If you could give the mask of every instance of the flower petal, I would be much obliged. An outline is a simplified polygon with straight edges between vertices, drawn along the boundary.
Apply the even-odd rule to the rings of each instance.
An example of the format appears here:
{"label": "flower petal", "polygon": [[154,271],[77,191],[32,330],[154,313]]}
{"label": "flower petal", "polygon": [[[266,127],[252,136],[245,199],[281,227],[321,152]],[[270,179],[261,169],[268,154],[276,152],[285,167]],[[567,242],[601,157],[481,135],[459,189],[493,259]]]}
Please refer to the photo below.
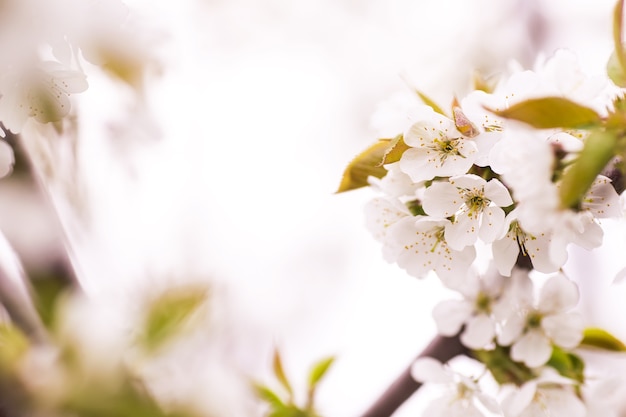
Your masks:
{"label": "flower petal", "polygon": [[445,300],[447,301],[440,302],[433,310],[432,314],[437,326],[438,331],[441,335],[448,336],[452,336],[459,332],[461,327],[470,317],[473,311],[473,304],[465,300]]}
{"label": "flower petal", "polygon": [[545,364],[550,358],[552,351],[552,347],[549,340],[542,332],[535,330],[531,330],[526,333],[516,342],[515,342],[512,347],[510,352],[512,360],[524,362],[529,367],[534,368]]}
{"label": "flower petal", "polygon": [[495,323],[490,317],[484,314],[479,314],[470,319],[467,324],[465,330],[461,336],[461,341],[463,344],[471,349],[480,349],[485,347],[491,343],[495,336]]}
{"label": "flower petal", "polygon": [[569,349],[577,347],[583,339],[584,323],[582,316],[576,313],[563,313],[561,314],[548,316],[543,318],[541,322],[541,326],[548,337],[557,345]]}
{"label": "flower petal", "polygon": [[558,274],[549,278],[544,285],[541,290],[539,297],[538,308],[543,312],[555,313],[568,310],[576,306],[579,299],[579,293],[577,285],[572,281],[568,279],[562,274]]}
{"label": "flower petal", "polygon": [[479,232],[479,236],[482,241],[486,243],[491,243],[502,236],[505,225],[505,212],[499,207],[492,207],[486,207],[483,211]]}
{"label": "flower petal", "polygon": [[442,363],[435,359],[430,357],[423,357],[418,359],[411,365],[411,375],[414,380],[418,382],[450,383],[454,381],[453,375],[449,372],[446,369]]}

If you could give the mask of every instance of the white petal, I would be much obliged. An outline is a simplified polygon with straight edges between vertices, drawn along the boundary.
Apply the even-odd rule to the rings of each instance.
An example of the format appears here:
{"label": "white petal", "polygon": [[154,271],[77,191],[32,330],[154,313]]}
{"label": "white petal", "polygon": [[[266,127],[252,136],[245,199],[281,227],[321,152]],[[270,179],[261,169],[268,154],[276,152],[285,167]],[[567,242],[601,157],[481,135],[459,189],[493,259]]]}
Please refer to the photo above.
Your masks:
{"label": "white petal", "polygon": [[10,145],[6,142],[0,139],[0,177],[3,177],[7,175],[12,171],[15,160],[13,150]]}
{"label": "white petal", "polygon": [[465,189],[477,189],[482,190],[487,183],[484,179],[474,174],[468,174],[456,176],[450,179],[450,183],[457,187]]}
{"label": "white petal", "polygon": [[510,276],[512,269],[516,262],[520,251],[516,236],[512,233],[507,233],[504,237],[492,243],[492,252],[495,264],[500,274],[506,276]]}
{"label": "white petal", "polygon": [[568,259],[567,246],[553,242],[545,235],[543,234],[536,237],[527,237],[525,240],[525,246],[534,268],[540,272],[547,273],[553,273],[559,271]]}
{"label": "white petal", "polygon": [[426,149],[414,148],[408,148],[402,155],[399,164],[401,171],[408,175],[413,182],[419,182],[429,180],[436,176],[436,172],[433,165],[430,163],[430,159],[433,157],[434,151]]}
{"label": "white petal", "polygon": [[518,390],[509,394],[504,400],[502,404],[505,417],[517,417],[521,415],[523,411],[529,407],[535,395],[537,389],[537,385],[535,381],[531,381],[522,385],[522,387]]}
{"label": "white petal", "polygon": [[447,218],[453,216],[456,212],[462,206],[463,202],[462,198],[457,187],[448,182],[435,182],[424,191],[423,208],[426,213],[431,216],[443,218]]}
{"label": "white petal", "polygon": [[483,348],[492,342],[495,336],[495,324],[491,318],[484,314],[480,314],[473,317],[469,320],[463,333],[461,336],[461,341],[463,344],[471,349],[479,349]]}
{"label": "white petal", "polygon": [[500,207],[488,207],[483,210],[479,232],[479,236],[484,243],[491,243],[501,237],[504,231],[505,223],[505,213]]}
{"label": "white petal", "polygon": [[541,322],[541,326],[548,337],[557,345],[569,349],[577,347],[583,339],[584,322],[581,316],[575,313],[563,313],[561,314],[548,316],[543,318]]}
{"label": "white petal", "polygon": [[512,314],[506,321],[502,327],[501,331],[498,333],[497,338],[499,344],[504,346],[508,346],[518,339],[521,335],[524,329],[526,322],[524,317],[520,315]]}
{"label": "white petal", "polygon": [[451,248],[456,250],[460,250],[467,246],[474,245],[478,238],[479,229],[480,225],[477,217],[463,213],[457,217],[455,222],[447,225],[445,229],[445,238]]}
{"label": "white petal", "polygon": [[437,326],[438,331],[441,335],[448,336],[452,336],[458,333],[462,325],[466,322],[473,312],[473,307],[472,303],[465,300],[445,300],[447,301],[440,302],[433,310],[432,314]]}
{"label": "white petal", "polygon": [[592,212],[595,218],[600,218],[618,217],[622,215],[619,201],[619,196],[612,185],[609,178],[599,175],[590,188],[582,203],[582,207]]}
{"label": "white petal", "polygon": [[552,351],[552,347],[549,340],[542,332],[535,330],[531,330],[526,333],[516,342],[512,346],[510,353],[513,360],[523,362],[529,367],[534,368],[545,364],[550,358]]}
{"label": "white petal", "polygon": [[443,364],[434,358],[427,357],[423,357],[418,359],[411,365],[411,375],[414,380],[418,382],[449,383],[454,381],[453,375],[448,371],[446,369]]}
{"label": "white petal", "polygon": [[549,413],[548,415],[556,417],[582,417],[586,416],[586,407],[578,397],[566,387],[561,388],[556,388],[542,389],[541,391],[544,402],[543,407]]}
{"label": "white petal", "polygon": [[508,189],[497,179],[492,179],[485,185],[484,190],[485,196],[498,206],[501,207],[507,207],[514,203],[513,202]]}
{"label": "white petal", "polygon": [[558,274],[549,278],[540,291],[538,306],[541,312],[550,312],[554,313],[569,310],[577,305],[579,298],[579,292],[576,284],[561,274]]}

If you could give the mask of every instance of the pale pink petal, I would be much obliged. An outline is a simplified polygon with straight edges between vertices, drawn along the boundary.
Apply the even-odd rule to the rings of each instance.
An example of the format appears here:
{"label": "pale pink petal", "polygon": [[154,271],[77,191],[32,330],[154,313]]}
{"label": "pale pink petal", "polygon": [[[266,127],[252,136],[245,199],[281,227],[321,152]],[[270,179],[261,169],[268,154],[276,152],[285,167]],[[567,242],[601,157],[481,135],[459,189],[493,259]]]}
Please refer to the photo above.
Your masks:
{"label": "pale pink petal", "polygon": [[549,340],[542,332],[535,330],[531,330],[526,333],[518,340],[513,344],[510,352],[511,358],[516,361],[524,362],[529,367],[534,368],[545,364],[550,358],[552,351],[552,347]]}

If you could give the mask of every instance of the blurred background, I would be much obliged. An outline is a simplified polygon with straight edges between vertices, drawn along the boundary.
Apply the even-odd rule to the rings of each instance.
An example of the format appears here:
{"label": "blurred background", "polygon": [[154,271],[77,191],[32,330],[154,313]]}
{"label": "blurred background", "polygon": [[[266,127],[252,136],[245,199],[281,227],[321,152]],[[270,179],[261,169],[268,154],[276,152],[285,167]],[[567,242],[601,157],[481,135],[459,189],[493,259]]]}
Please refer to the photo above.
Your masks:
{"label": "blurred background", "polygon": [[[81,284],[90,295],[119,303],[132,301],[133,294],[158,276],[200,275],[210,277],[216,289],[223,347],[236,371],[269,381],[272,348],[280,347],[287,371],[303,391],[308,367],[319,358],[334,354],[338,359],[319,390],[319,409],[327,417],[357,416],[368,407],[436,334],[430,311],[446,294],[434,279],[416,280],[383,261],[380,248],[364,227],[363,206],[375,193],[367,189],[334,194],[349,159],[378,138],[394,136],[406,127],[403,111],[412,100],[410,85],[418,88],[445,106],[468,91],[475,69],[488,76],[503,71],[513,59],[529,69],[540,54],[549,55],[559,46],[575,50],[588,73],[602,73],[612,48],[611,24],[613,1],[553,0],[442,0],[435,2],[391,0],[228,0],[128,0],[140,28],[153,29],[152,44],[161,63],[160,74],[147,86],[143,111],[121,90],[96,77],[89,79],[90,87],[79,99],[83,146],[80,156],[82,200],[87,219],[73,219],[60,202],[62,229],[48,202],[32,186],[28,192],[18,178],[1,182],[0,225],[30,268],[37,270],[64,259],[63,238],[73,243],[71,255]],[[613,276],[619,269],[613,253],[597,253],[594,260],[581,251],[567,271],[591,271],[598,276],[588,302],[594,305],[592,320],[611,324],[611,307],[600,308],[593,297],[620,297],[624,292],[608,289]],[[423,404],[416,396],[394,415],[418,415]],[[626,329],[614,328],[615,333],[626,338]],[[623,235],[612,238],[623,246]]]}

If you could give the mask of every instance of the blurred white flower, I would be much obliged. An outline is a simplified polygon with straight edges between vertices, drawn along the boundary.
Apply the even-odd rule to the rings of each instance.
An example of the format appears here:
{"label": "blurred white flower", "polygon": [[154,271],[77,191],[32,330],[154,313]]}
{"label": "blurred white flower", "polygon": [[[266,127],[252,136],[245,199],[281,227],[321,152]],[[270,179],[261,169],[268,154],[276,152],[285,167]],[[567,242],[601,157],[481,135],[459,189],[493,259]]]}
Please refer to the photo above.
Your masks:
{"label": "blurred white flower", "polygon": [[441,384],[445,390],[444,395],[432,401],[424,413],[425,416],[434,417],[480,417],[487,416],[486,412],[500,414],[500,408],[495,400],[483,392],[476,381],[454,371],[433,358],[425,357],[416,360],[411,368],[411,376],[417,381],[422,383]]}
{"label": "blurred white flower", "polygon": [[476,253],[474,246],[470,246],[457,250],[450,248],[444,236],[444,231],[451,221],[444,219],[439,220],[425,216],[405,217],[391,226],[389,232],[392,240],[390,248],[393,250],[397,264],[411,275],[420,278],[430,271],[434,271],[441,279],[447,282],[458,282],[464,279],[470,266],[475,259]]}
{"label": "blurred white flower", "polygon": [[571,384],[560,382],[562,378],[555,380],[540,379],[527,382],[519,389],[509,394],[502,402],[502,407],[505,417],[535,417],[539,416],[562,417],[585,417],[587,412],[585,405],[577,396]]}
{"label": "blurred white flower", "polygon": [[84,92],[88,87],[85,74],[67,67],[57,62],[46,61],[33,68],[22,71],[4,74],[0,81],[0,118],[5,128],[14,133],[19,133],[27,119],[32,117],[40,123],[57,122],[69,114],[71,107],[70,94]]}

